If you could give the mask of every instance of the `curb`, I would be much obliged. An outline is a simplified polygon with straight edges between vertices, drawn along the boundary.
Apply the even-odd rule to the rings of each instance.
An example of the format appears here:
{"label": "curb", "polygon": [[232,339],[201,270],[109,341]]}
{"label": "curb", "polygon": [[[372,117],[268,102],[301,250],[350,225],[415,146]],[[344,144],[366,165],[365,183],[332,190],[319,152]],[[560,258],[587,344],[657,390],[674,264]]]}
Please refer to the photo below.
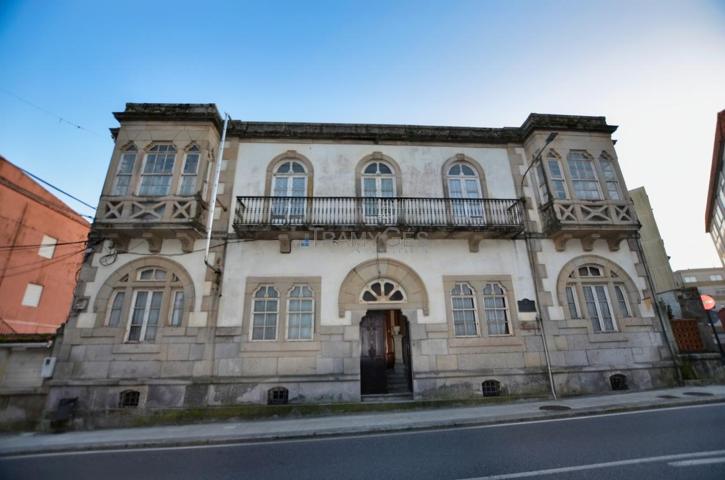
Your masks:
{"label": "curb", "polygon": [[620,413],[663,409],[675,407],[718,404],[725,403],[725,397],[702,399],[683,399],[678,401],[658,402],[590,408],[556,412],[541,411],[523,414],[493,417],[488,419],[477,418],[454,420],[438,420],[411,422],[405,425],[383,425],[371,427],[333,428],[290,433],[280,432],[264,434],[239,434],[221,435],[205,438],[171,439],[139,441],[111,441],[93,444],[57,445],[37,447],[4,448],[0,447],[0,459],[18,456],[26,456],[40,454],[58,454],[78,452],[99,452],[115,450],[131,450],[136,449],[240,445],[259,442],[290,441],[308,439],[325,439],[339,437],[429,431],[454,428],[479,427],[542,420],[552,420]]}

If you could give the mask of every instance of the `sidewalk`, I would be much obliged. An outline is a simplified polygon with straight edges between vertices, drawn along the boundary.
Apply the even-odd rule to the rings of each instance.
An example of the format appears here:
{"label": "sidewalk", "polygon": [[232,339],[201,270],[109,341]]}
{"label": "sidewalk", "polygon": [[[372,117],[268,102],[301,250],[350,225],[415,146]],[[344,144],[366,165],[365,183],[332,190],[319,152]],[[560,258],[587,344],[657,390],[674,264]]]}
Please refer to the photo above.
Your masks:
{"label": "sidewalk", "polygon": [[[710,403],[725,402],[725,385],[710,385],[571,398],[555,401],[520,402],[470,407],[446,408],[365,414],[358,414],[271,420],[240,421],[188,425],[70,432],[59,434],[29,433],[0,436],[0,456],[18,454],[106,449],[200,445],[356,434],[403,431],[489,424],[570,417],[595,414]],[[559,406],[552,410],[540,409],[548,406]]]}

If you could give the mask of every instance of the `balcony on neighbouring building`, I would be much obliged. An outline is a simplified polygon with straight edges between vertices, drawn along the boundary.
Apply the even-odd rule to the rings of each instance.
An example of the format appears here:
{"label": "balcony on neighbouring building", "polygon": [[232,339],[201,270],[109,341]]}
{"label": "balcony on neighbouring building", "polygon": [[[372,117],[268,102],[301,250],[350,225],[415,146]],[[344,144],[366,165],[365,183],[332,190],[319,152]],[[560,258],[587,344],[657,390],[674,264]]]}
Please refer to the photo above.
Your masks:
{"label": "balcony on neighbouring building", "polygon": [[585,250],[591,250],[593,241],[600,239],[606,240],[611,250],[618,250],[620,241],[626,238],[631,237],[639,230],[640,225],[635,214],[634,205],[629,201],[610,201],[554,200],[543,205],[540,209],[544,233],[555,241],[557,250],[563,250],[568,239],[580,238]]}
{"label": "balcony on neighbouring building", "polygon": [[206,203],[201,200],[200,196],[101,196],[94,223],[94,230],[102,233],[105,237],[121,241],[134,237],[148,238],[152,250],[160,247],[160,240],[168,238],[180,239],[186,250],[190,249],[194,239],[202,238],[205,232]]}
{"label": "balcony on neighbouring building", "polygon": [[237,198],[234,227],[239,236],[245,238],[276,238],[279,233],[289,234],[293,238],[310,238],[306,233],[313,230],[362,232],[367,231],[383,231],[394,228],[403,231],[424,231],[429,233],[431,238],[466,238],[466,234],[472,234],[479,238],[510,238],[523,231],[523,214],[520,201],[516,199],[407,198],[401,197],[381,198],[359,197],[290,197],[244,196]]}

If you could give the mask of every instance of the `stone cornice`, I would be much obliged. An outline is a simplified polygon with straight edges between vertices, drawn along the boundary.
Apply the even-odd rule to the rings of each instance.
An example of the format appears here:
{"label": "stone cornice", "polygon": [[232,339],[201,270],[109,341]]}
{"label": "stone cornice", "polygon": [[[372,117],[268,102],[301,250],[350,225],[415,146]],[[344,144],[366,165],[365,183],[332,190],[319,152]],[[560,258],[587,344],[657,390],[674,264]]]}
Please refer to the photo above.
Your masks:
{"label": "stone cornice", "polygon": [[[417,142],[491,144],[522,143],[529,135],[538,130],[572,131],[611,134],[618,128],[606,123],[605,117],[543,114],[531,113],[520,127],[485,128],[471,127],[369,124],[278,122],[260,122],[231,120],[227,136],[250,139],[314,140],[382,142]],[[211,122],[221,131],[222,118],[214,104],[174,104],[126,103],[126,111],[113,113],[118,122],[149,121]],[[110,129],[114,139],[119,129]]]}

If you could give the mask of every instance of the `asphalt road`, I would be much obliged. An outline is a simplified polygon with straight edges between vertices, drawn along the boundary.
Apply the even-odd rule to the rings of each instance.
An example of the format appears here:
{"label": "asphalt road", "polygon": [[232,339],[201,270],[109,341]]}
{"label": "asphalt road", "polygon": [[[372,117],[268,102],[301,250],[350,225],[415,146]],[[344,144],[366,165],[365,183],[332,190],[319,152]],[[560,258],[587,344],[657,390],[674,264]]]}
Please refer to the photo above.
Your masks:
{"label": "asphalt road", "polygon": [[419,432],[201,447],[162,448],[22,456],[0,458],[0,479],[155,479],[285,479],[474,479],[493,478],[638,479],[725,479],[725,403],[581,418]]}

